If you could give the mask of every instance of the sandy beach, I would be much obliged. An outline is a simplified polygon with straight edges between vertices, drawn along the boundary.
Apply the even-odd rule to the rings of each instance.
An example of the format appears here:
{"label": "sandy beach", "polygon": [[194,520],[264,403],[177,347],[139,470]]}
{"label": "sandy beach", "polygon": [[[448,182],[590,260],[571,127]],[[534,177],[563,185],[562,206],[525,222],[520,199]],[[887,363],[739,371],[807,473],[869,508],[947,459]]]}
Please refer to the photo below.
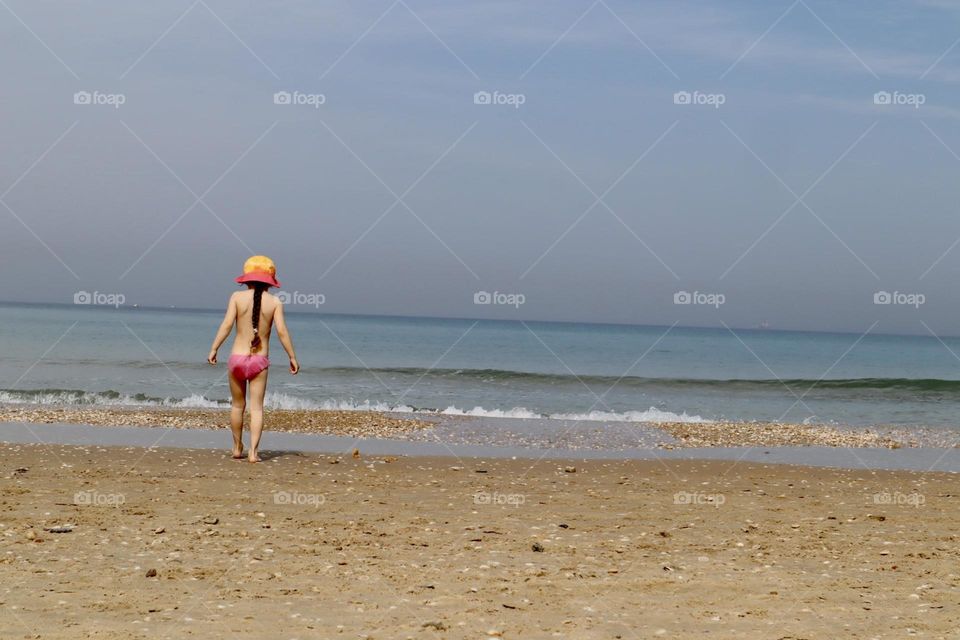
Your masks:
{"label": "sandy beach", "polygon": [[834,470],[712,462],[525,460],[330,456],[268,451],[263,465],[234,462],[220,451],[3,444],[0,448],[0,577],[0,638],[657,638],[661,637],[780,638],[955,638],[960,628],[960,547],[960,487],[954,474]]}
{"label": "sandy beach", "polygon": [[896,2],[444,1],[346,2],[1,2],[0,218],[4,218],[0,312],[0,640],[960,640],[960,185],[960,0]]}

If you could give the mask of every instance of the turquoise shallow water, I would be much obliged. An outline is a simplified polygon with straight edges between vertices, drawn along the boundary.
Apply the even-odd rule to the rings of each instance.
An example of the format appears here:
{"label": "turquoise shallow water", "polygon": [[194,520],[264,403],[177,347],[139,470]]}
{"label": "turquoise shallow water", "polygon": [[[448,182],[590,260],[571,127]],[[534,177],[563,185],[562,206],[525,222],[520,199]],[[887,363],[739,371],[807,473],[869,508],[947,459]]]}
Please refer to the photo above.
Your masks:
{"label": "turquoise shallow water", "polygon": [[[504,417],[588,420],[602,422],[716,419],[812,421],[854,425],[893,424],[956,429],[960,407],[960,340],[923,337],[681,328],[343,316],[290,313],[288,319],[303,369],[297,378],[287,374],[284,354],[274,339],[269,402],[274,407],[374,408]],[[25,403],[165,404],[187,406],[222,406],[228,396],[225,366],[211,367],[203,361],[222,312],[118,308],[77,305],[54,306],[5,304],[0,305],[0,335],[5,353],[0,363],[0,401]]]}

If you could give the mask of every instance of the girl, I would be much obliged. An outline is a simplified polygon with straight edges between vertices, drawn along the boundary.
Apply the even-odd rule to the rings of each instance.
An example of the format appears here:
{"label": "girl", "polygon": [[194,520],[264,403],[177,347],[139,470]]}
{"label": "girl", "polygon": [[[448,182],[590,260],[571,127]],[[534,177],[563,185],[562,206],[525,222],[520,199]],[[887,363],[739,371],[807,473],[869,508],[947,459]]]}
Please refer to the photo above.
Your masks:
{"label": "girl", "polygon": [[279,339],[289,358],[289,370],[295,376],[300,369],[283,315],[283,306],[278,298],[267,292],[267,288],[281,286],[275,277],[276,267],[270,258],[258,255],[250,258],[244,263],[243,274],[235,281],[247,285],[247,290],[234,293],[229,300],[225,316],[213,342],[207,361],[212,365],[217,364],[217,351],[236,325],[236,336],[228,363],[229,379],[232,398],[231,425],[233,440],[233,459],[243,458],[242,434],[248,382],[250,391],[250,421],[251,443],[247,461],[254,463],[261,461],[258,450],[263,424],[263,404],[267,383],[271,329],[275,324]]}

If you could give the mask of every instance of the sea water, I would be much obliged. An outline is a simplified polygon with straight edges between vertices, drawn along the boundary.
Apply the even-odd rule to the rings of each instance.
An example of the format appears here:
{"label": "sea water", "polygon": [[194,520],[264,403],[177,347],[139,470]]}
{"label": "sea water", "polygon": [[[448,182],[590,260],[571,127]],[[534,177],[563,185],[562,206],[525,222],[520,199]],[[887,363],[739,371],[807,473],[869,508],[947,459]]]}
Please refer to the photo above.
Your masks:
{"label": "sea water", "polygon": [[[854,425],[894,425],[957,428],[960,405],[960,339],[934,337],[559,323],[330,315],[287,312],[287,318],[302,369],[298,376],[289,375],[285,353],[273,336],[268,403],[269,407],[363,409],[562,421],[631,422],[726,420],[773,420]],[[217,367],[204,362],[223,311],[60,305],[0,304],[0,403],[155,405],[190,407],[224,407],[229,397],[225,365],[233,338],[224,343]]]}

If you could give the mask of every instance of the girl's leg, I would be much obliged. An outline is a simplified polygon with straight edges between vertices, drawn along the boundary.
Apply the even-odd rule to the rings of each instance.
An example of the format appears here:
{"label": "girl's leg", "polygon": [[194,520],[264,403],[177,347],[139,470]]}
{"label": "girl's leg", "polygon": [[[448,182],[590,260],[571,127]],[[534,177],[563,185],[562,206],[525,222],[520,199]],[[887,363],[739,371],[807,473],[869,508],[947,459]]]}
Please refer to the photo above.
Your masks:
{"label": "girl's leg", "polygon": [[233,458],[238,459],[242,458],[243,452],[242,432],[243,430],[243,420],[245,408],[246,381],[236,379],[232,373],[229,376],[229,381],[232,399],[231,414],[231,429],[233,437],[233,447],[232,454]]}
{"label": "girl's leg", "polygon": [[251,445],[248,456],[249,462],[259,462],[258,449],[263,426],[263,406],[269,369],[265,369],[249,382],[250,396],[250,418]]}

